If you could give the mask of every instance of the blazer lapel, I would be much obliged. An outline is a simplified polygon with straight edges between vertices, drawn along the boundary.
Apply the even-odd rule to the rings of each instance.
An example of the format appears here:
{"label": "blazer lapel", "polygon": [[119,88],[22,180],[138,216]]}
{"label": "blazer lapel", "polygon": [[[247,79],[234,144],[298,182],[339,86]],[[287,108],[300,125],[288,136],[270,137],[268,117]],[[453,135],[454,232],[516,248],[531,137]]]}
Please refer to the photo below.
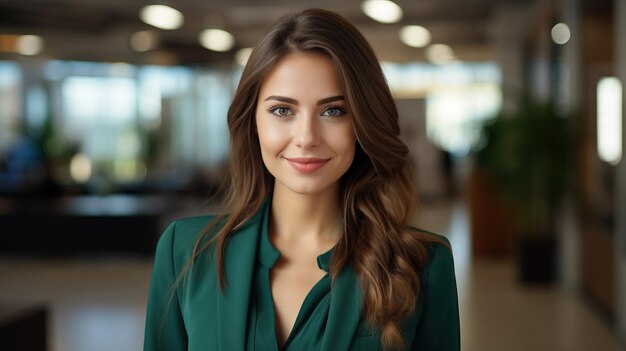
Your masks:
{"label": "blazer lapel", "polygon": [[360,320],[362,304],[362,293],[359,280],[352,267],[348,265],[344,268],[336,279],[331,290],[331,303],[325,331],[323,338],[321,350],[329,351],[338,350],[348,350],[350,346]]}
{"label": "blazer lapel", "polygon": [[219,350],[245,350],[247,318],[254,271],[256,265],[258,240],[262,227],[266,223],[267,211],[265,211],[268,201],[266,200],[257,213],[240,229],[230,237],[224,257],[224,263],[227,286],[223,294],[217,293],[218,345]]}

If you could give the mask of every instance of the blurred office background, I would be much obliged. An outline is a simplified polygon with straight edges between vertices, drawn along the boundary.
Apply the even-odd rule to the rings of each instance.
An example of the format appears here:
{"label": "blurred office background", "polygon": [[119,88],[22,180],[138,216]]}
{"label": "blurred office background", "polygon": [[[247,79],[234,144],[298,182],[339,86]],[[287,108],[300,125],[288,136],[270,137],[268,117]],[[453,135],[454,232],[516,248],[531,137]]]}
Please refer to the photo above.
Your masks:
{"label": "blurred office background", "polygon": [[313,6],[333,10],[348,18],[364,33],[378,55],[397,102],[403,138],[409,146],[422,206],[413,223],[449,237],[454,250],[462,326],[463,350],[622,350],[626,348],[626,174],[622,82],[626,81],[626,0],[471,0],[321,1],[183,0],[156,1],[60,0],[1,0],[0,5],[0,350],[141,350],[146,299],[155,243],[169,220],[212,212],[219,206],[219,184],[227,172],[229,138],[225,115],[250,48],[278,16]]}

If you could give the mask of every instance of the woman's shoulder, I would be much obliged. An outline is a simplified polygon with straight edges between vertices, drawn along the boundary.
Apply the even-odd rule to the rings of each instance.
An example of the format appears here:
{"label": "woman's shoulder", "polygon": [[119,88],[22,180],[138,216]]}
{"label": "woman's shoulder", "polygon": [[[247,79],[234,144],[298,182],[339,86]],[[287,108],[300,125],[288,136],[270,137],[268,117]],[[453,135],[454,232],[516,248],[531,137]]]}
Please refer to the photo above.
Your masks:
{"label": "woman's shoulder", "polygon": [[167,228],[172,227],[173,232],[175,230],[176,235],[180,236],[180,240],[188,239],[204,229],[209,224],[213,222],[217,217],[216,215],[200,215],[202,216],[197,216],[181,218],[171,221]]}
{"label": "woman's shoulder", "polygon": [[412,345],[414,349],[427,350],[460,350],[460,329],[457,288],[452,247],[449,240],[444,236],[424,230],[413,228],[427,244],[429,253],[428,259],[420,276],[420,301],[418,307],[418,312],[411,321],[416,327]]}
{"label": "woman's shoulder", "polygon": [[443,249],[448,249],[446,250],[451,251],[451,245],[449,239],[445,236],[429,231],[424,229],[410,226],[409,230],[417,235],[419,235],[426,245],[431,252]]}
{"label": "woman's shoulder", "polygon": [[444,236],[421,228],[411,227],[411,231],[419,235],[426,245],[428,252],[428,259],[424,268],[425,274],[430,274],[434,271],[436,275],[439,272],[448,272],[453,271],[454,263],[452,247],[448,238]]}
{"label": "woman's shoulder", "polygon": [[217,220],[217,215],[204,215],[202,216],[187,217],[171,221],[163,232],[158,241],[157,248],[157,253],[167,251],[176,259],[185,259],[190,257],[197,242],[201,235],[209,231],[203,240],[210,240],[217,231],[217,225],[209,226]]}

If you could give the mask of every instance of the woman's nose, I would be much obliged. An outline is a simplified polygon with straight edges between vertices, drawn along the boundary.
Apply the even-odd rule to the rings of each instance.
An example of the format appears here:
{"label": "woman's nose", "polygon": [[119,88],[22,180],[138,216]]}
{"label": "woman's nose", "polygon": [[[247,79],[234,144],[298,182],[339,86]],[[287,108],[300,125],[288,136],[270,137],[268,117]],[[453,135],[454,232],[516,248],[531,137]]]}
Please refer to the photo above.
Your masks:
{"label": "woman's nose", "polygon": [[294,138],[297,146],[304,149],[308,149],[314,147],[319,146],[320,142],[320,137],[318,129],[316,117],[311,115],[300,115],[296,122]]}

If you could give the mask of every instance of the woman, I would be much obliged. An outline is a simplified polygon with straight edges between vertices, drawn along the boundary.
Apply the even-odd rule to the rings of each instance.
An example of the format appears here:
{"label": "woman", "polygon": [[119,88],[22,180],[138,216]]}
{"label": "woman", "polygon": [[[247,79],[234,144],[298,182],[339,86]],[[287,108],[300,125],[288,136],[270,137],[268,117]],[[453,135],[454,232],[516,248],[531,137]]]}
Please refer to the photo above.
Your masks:
{"label": "woman", "polygon": [[149,296],[144,350],[379,350],[459,350],[459,320],[453,260],[446,238],[412,228],[407,225],[415,207],[415,194],[407,164],[407,148],[398,138],[399,130],[395,105],[375,55],[361,34],[343,18],[325,10],[310,10],[281,18],[257,44],[244,70],[227,118],[231,135],[231,171],[226,216],[190,218],[174,222],[166,230],[158,244]]}

